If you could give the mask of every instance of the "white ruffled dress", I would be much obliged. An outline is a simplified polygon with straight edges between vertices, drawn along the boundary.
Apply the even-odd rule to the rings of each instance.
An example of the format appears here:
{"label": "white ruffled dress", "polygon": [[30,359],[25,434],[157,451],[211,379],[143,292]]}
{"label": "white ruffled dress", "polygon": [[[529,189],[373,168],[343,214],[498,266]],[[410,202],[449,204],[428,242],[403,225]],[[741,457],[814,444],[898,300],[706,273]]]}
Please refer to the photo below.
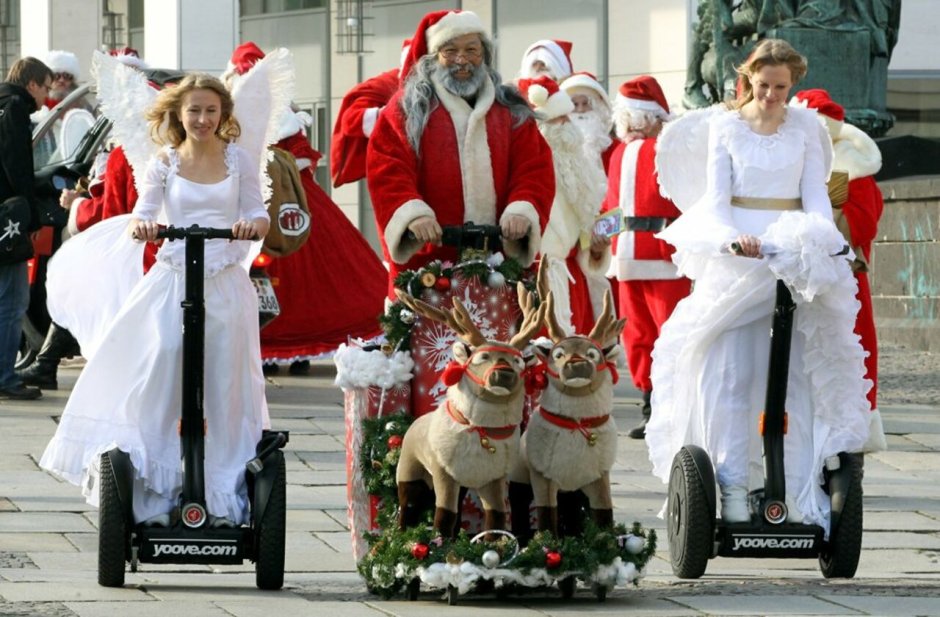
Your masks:
{"label": "white ruffled dress", "polygon": [[[89,505],[99,505],[98,458],[101,453],[115,447],[129,453],[135,469],[134,516],[138,522],[176,507],[181,487],[181,457],[177,423],[181,413],[182,303],[185,291],[185,242],[164,242],[151,271],[142,275],[142,244],[132,241],[127,232],[128,216],[106,220],[65,243],[50,263],[48,287],[50,314],[76,336],[88,360],[71,394],[55,435],[42,456],[40,466],[81,487]],[[204,410],[207,426],[205,452],[206,497],[209,514],[241,523],[247,522],[248,506],[244,465],[253,455],[268,415],[261,366],[256,293],[243,265],[250,247],[249,242],[208,240],[205,246],[205,349]],[[178,154],[170,148],[150,164],[133,216],[146,220],[156,220],[162,209],[170,225],[230,228],[236,220],[267,217],[260,193],[258,173],[244,149],[231,143],[224,151],[228,177],[214,184],[196,183],[178,175]]]}
{"label": "white ruffled dress", "polygon": [[[736,111],[718,112],[710,119],[706,194],[659,236],[678,248],[674,258],[681,273],[695,280],[692,294],[680,303],[662,329],[652,355],[652,418],[645,431],[654,473],[667,483],[673,457],[682,446],[694,443],[709,452],[721,486],[763,486],[761,446],[757,423],[765,402],[772,316],[777,278],[786,281],[797,305],[790,359],[786,407],[789,423],[784,449],[787,491],[807,522],[829,527],[830,505],[821,485],[824,459],[841,451],[859,451],[868,437],[868,409],[865,396],[872,383],[864,379],[864,352],[853,329],[859,304],[855,297],[856,283],[845,257],[829,257],[842,249],[844,240],[833,224],[826,186],[828,172],[819,125],[813,110],[790,108],[777,133],[767,136],[755,133]],[[779,251],[771,257],[752,259],[722,253],[721,248],[741,234],[753,234]],[[757,210],[730,205],[732,196],[760,198],[801,198],[803,211]]]}

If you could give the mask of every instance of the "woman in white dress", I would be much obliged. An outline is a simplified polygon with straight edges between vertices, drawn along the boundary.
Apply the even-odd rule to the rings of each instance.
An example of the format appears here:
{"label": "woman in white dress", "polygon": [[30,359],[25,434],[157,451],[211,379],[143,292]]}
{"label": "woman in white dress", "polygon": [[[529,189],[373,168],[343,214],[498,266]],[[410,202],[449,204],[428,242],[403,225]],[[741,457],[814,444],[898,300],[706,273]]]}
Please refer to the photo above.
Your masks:
{"label": "woman in white dress", "polygon": [[[831,158],[829,140],[814,111],[786,106],[790,89],[806,72],[806,60],[783,40],[763,40],[739,70],[744,91],[734,105],[710,115],[708,131],[707,187],[703,196],[659,236],[678,248],[674,258],[682,273],[694,280],[693,294],[681,302],[665,325],[652,353],[653,413],[646,437],[655,474],[667,482],[673,456],[686,443],[704,447],[714,464],[721,493],[722,518],[728,522],[748,522],[747,490],[762,485],[761,451],[757,425],[766,394],[771,322],[777,278],[786,281],[797,304],[790,360],[786,407],[789,423],[784,449],[789,520],[818,524],[828,530],[829,502],[821,487],[824,459],[841,451],[859,451],[869,434],[864,408],[869,383],[864,379],[863,352],[852,329],[857,308],[851,272],[844,258],[831,258],[842,246],[832,219],[826,184]],[[733,240],[741,246],[740,255],[731,255],[727,248]],[[778,248],[775,256],[761,250],[772,245]]]}
{"label": "woman in white dress", "polygon": [[[55,435],[41,459],[42,467],[81,487],[90,505],[98,506],[98,455],[116,447],[128,453],[136,471],[133,505],[135,521],[166,525],[181,492],[180,447],[177,425],[181,410],[182,311],[179,305],[184,296],[184,242],[165,242],[158,252],[156,265],[136,284],[98,339],[78,337],[89,360],[72,392]],[[94,261],[100,267],[100,254],[132,250],[130,236],[154,242],[161,213],[171,225],[231,228],[237,240],[265,236],[270,223],[261,196],[257,162],[233,141],[241,131],[232,113],[233,101],[221,82],[209,75],[188,75],[177,87],[164,90],[147,116],[155,141],[165,146],[150,163],[130,222],[94,226],[81,243],[68,243],[57,257],[65,268]],[[256,293],[243,266],[250,244],[243,241],[207,240],[205,247],[205,342],[204,411],[207,423],[205,465],[207,507],[212,525],[246,523],[248,507],[244,464],[253,456],[267,413],[260,359]],[[109,258],[108,268],[137,269],[141,261],[137,259]],[[71,311],[87,311],[94,303],[68,302]],[[65,321],[78,325],[95,321],[72,314]],[[68,287],[67,275],[59,274],[49,284]]]}

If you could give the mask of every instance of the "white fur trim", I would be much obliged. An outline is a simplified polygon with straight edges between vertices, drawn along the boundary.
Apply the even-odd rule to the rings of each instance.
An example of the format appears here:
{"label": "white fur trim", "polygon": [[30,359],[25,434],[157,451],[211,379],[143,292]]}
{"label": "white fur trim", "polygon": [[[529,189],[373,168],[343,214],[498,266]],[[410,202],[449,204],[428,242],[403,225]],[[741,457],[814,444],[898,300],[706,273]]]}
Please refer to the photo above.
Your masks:
{"label": "white fur trim", "polygon": [[527,91],[527,98],[531,104],[537,107],[544,105],[548,99],[548,90],[540,84],[532,84]]}
{"label": "white fur trim", "polygon": [[72,75],[76,81],[80,78],[80,68],[77,56],[71,52],[60,50],[50,50],[46,56],[45,64],[54,72],[66,72]]}
{"label": "white fur trim", "polygon": [[299,171],[301,171],[311,166],[312,162],[310,158],[298,158],[294,160]]}
{"label": "white fur trim", "polygon": [[483,38],[487,38],[485,29],[482,22],[476,14],[470,11],[449,12],[435,24],[427,28],[425,35],[429,53],[435,53],[447,42],[455,38],[472,33],[477,33]]}
{"label": "white fur trim", "polygon": [[370,137],[377,121],[378,115],[382,108],[380,107],[374,107],[366,110],[363,115],[362,122],[362,129],[364,134],[367,138]]}
{"label": "white fur trim", "polygon": [[68,212],[69,212],[67,227],[68,231],[71,236],[78,234],[81,230],[78,229],[77,222],[77,214],[79,209],[85,201],[89,200],[84,197],[77,197],[72,203]]}
{"label": "white fur trim", "polygon": [[577,93],[572,90],[584,89],[594,93],[610,108],[611,104],[607,92],[598,82],[583,74],[576,74],[567,78],[560,83],[560,88],[569,93],[569,96]]}
{"label": "white fur trim", "polygon": [[850,180],[875,175],[882,168],[882,157],[877,145],[872,138],[856,127],[849,124],[844,124],[838,138],[833,145],[834,152],[833,169],[848,171]]}
{"label": "white fur trim", "polygon": [[460,162],[464,203],[464,222],[472,221],[478,224],[496,224],[496,192],[493,177],[486,123],[486,116],[495,99],[495,91],[492,81],[488,79],[484,81],[473,108],[461,97],[450,93],[435,77],[431,78],[440,102],[450,115],[456,132]]}
{"label": "white fur trim", "polygon": [[312,118],[309,113],[301,111],[295,112],[288,110],[282,117],[281,121],[278,128],[277,141],[292,136],[301,131],[311,124]]}
{"label": "white fur trim", "polygon": [[641,100],[626,97],[618,92],[615,99],[615,105],[627,109],[634,109],[651,112],[663,119],[667,120],[672,118],[671,114],[660,105],[654,101]]}
{"label": "white fur trim", "polygon": [[126,65],[136,69],[145,70],[149,68],[149,65],[139,57],[132,54],[119,54],[115,56],[116,60]]}
{"label": "white fur trim", "polygon": [[406,238],[405,234],[408,230],[408,225],[417,218],[424,216],[436,217],[434,212],[428,204],[421,200],[411,200],[399,206],[385,227],[384,235],[390,256],[395,263],[404,264],[423,246],[422,242]]}
{"label": "white fur trim", "polygon": [[877,408],[870,411],[869,432],[869,437],[863,448],[863,452],[868,453],[883,451],[888,449],[881,416],[880,412]]}
{"label": "white fur trim", "polygon": [[536,107],[536,112],[542,116],[546,120],[552,120],[562,116],[566,116],[574,111],[574,105],[569,95],[564,90],[560,90],[547,99],[544,105]]}
{"label": "white fur trim", "polygon": [[528,47],[524,52],[520,69],[520,76],[529,78],[536,77],[531,71],[532,64],[536,61],[542,61],[550,71],[551,75],[556,81],[568,77],[573,71],[571,64],[564,51],[555,41],[546,39],[537,41]]}
{"label": "white fur trim", "polygon": [[516,201],[507,205],[500,219],[500,223],[510,214],[519,215],[528,219],[530,223],[530,228],[527,235],[528,241],[527,250],[523,252],[522,243],[517,241],[504,240],[504,249],[507,254],[519,260],[525,268],[533,262],[541,247],[541,231],[539,215],[536,209],[530,202]]}

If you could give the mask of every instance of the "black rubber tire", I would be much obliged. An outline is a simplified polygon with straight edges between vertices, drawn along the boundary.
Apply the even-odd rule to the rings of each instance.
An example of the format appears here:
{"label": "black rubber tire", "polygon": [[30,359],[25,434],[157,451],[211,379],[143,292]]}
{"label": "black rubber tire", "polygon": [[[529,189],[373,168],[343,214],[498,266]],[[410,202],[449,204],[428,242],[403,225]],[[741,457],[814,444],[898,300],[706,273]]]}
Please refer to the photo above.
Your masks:
{"label": "black rubber tire", "polygon": [[559,580],[556,582],[561,593],[562,598],[566,600],[571,599],[574,595],[577,584],[577,580],[575,576],[568,576]]}
{"label": "black rubber tire", "polygon": [[452,606],[456,606],[458,603],[458,596],[459,598],[458,588],[452,585],[448,585],[447,592],[447,597],[448,605]]}
{"label": "black rubber tire", "polygon": [[607,585],[596,584],[596,582],[593,586],[593,591],[596,598],[598,602],[602,603],[606,601],[608,589]]}
{"label": "black rubber tire", "polygon": [[831,532],[829,541],[824,547],[818,558],[821,572],[825,578],[853,578],[856,572],[860,556],[863,532],[863,489],[862,484],[863,468],[860,460],[843,458],[843,464],[851,460],[851,476],[846,498],[838,524]]}
{"label": "black rubber tire", "polygon": [[420,584],[420,579],[416,577],[410,580],[407,587],[406,592],[407,599],[410,601],[415,601],[419,598]]}
{"label": "black rubber tire", "polygon": [[125,563],[129,539],[128,525],[118,491],[116,481],[109,457],[105,452],[100,458],[100,497],[98,535],[98,584],[107,587],[123,587],[125,579]]}
{"label": "black rubber tire", "polygon": [[256,530],[257,554],[255,565],[256,575],[256,586],[263,590],[278,590],[282,588],[284,580],[286,520],[286,465],[282,451],[277,451],[271,455],[277,457],[277,461],[265,463],[277,465],[277,476],[264,512],[263,520],[258,521]]}
{"label": "black rubber tire", "polygon": [[713,549],[715,516],[709,505],[706,489],[691,455],[686,449],[682,447],[673,460],[668,489],[667,520],[667,530],[671,564],[675,576],[684,579],[697,579],[704,574]]}

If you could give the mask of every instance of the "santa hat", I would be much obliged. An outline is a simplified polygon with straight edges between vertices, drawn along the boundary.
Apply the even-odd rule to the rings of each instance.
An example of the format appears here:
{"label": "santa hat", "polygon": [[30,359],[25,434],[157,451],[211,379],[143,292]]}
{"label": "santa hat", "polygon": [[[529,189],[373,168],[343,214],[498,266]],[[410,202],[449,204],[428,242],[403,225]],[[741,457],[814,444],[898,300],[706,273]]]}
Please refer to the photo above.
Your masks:
{"label": "santa hat", "polygon": [[149,68],[149,66],[141,59],[137,50],[129,47],[125,47],[120,49],[111,49],[108,53],[118,61],[128,66],[142,70]]}
{"label": "santa hat", "polygon": [[542,75],[534,79],[518,79],[519,90],[537,113],[545,120],[550,120],[570,114],[574,109],[574,105],[570,97],[556,82],[546,75]]}
{"label": "santa hat", "polygon": [[570,56],[572,48],[572,43],[567,41],[546,39],[537,41],[528,47],[523,55],[520,71],[520,75],[524,77],[530,74],[531,67],[535,61],[542,61],[548,68],[552,76],[559,81],[566,78],[572,74],[573,68]]}
{"label": "santa hat", "polygon": [[225,71],[222,75],[222,81],[227,82],[233,75],[243,75],[247,72],[259,61],[265,57],[265,53],[253,42],[249,41],[238,46],[234,51],[228,63]]}
{"label": "santa hat", "polygon": [[409,53],[411,45],[411,40],[412,39],[408,38],[403,40],[401,49],[400,56],[399,68],[403,67],[405,63]]}
{"label": "santa hat", "polygon": [[560,88],[570,95],[575,95],[577,90],[587,90],[595,95],[610,109],[610,102],[606,91],[593,74],[586,72],[577,72],[561,82]]}
{"label": "santa hat", "polygon": [[45,63],[54,73],[67,73],[73,76],[74,80],[78,80],[80,72],[79,62],[77,56],[71,52],[59,50],[50,50],[46,56]]}
{"label": "santa hat", "polygon": [[621,85],[616,96],[615,103],[618,108],[645,111],[649,112],[661,119],[666,120],[671,118],[669,107],[661,87],[655,78],[647,75],[643,75],[628,81]]}
{"label": "santa hat", "polygon": [[825,89],[808,89],[797,92],[790,101],[791,105],[815,109],[823,118],[830,135],[833,140],[837,139],[841,132],[844,124],[845,114],[844,108],[833,100]]}
{"label": "santa hat", "polygon": [[422,18],[411,40],[411,44],[406,57],[402,65],[400,74],[403,79],[407,77],[412,67],[416,65],[421,58],[428,54],[437,53],[445,43],[455,38],[469,34],[479,34],[484,41],[489,40],[482,22],[476,14],[470,11],[454,10],[442,10],[429,13]]}

